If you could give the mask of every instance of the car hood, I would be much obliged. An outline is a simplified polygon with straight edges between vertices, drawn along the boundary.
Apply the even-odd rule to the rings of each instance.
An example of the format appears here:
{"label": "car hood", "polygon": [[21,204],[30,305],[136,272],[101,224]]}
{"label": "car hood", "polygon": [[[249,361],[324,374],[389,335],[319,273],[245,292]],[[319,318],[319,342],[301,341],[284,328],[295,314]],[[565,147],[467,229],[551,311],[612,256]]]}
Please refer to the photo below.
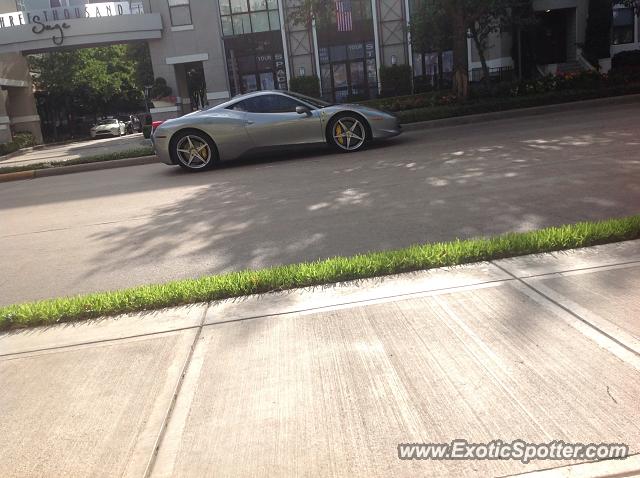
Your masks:
{"label": "car hood", "polygon": [[104,125],[100,125],[94,126],[94,128],[92,129],[99,130],[111,129],[119,127],[119,124],[108,124]]}

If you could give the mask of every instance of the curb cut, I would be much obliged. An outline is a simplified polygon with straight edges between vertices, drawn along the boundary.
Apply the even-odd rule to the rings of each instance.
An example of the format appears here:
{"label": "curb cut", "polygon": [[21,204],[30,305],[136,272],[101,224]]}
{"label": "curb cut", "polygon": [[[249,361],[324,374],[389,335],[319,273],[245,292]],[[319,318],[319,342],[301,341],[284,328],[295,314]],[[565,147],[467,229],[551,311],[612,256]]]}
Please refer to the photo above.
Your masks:
{"label": "curb cut", "polygon": [[99,161],[91,163],[79,164],[24,171],[6,173],[0,174],[0,182],[5,182],[63,175],[75,173],[92,171],[148,164],[154,163],[158,161],[156,155],[132,158],[128,158],[115,160]]}
{"label": "curb cut", "polygon": [[578,110],[590,108],[640,102],[640,94],[634,94],[630,95],[624,95],[586,100],[575,101],[532,107],[507,110],[485,113],[466,115],[455,117],[411,123],[402,124],[403,131],[413,131],[463,125],[507,119],[561,112]]}

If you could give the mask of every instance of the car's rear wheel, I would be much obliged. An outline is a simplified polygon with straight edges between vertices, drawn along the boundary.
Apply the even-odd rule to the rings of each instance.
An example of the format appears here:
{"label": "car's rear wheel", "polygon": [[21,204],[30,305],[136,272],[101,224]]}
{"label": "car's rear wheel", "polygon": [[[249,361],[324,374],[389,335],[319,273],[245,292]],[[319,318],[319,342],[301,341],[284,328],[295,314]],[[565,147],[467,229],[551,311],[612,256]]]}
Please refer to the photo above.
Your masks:
{"label": "car's rear wheel", "polygon": [[327,137],[329,144],[339,151],[344,152],[354,152],[360,150],[365,146],[368,137],[367,132],[367,127],[366,123],[360,116],[347,113],[335,117],[329,122]]}
{"label": "car's rear wheel", "polygon": [[206,170],[211,168],[215,164],[216,158],[216,149],[214,143],[208,136],[203,133],[195,131],[185,131],[177,134],[171,143],[172,155],[178,165],[187,170],[193,172]]}

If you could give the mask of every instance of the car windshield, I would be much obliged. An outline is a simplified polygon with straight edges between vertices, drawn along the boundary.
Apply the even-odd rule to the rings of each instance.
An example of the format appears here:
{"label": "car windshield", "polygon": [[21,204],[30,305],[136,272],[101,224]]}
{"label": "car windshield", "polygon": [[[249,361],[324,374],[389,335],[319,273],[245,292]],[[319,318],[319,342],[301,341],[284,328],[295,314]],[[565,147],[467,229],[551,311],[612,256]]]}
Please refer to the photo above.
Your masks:
{"label": "car windshield", "polygon": [[106,119],[108,120],[103,120],[98,122],[98,126],[99,125],[115,124],[119,121],[116,119]]}
{"label": "car windshield", "polygon": [[324,108],[332,105],[332,104],[319,99],[313,98],[308,96],[293,92],[288,92],[287,94],[295,98],[303,101],[317,108]]}

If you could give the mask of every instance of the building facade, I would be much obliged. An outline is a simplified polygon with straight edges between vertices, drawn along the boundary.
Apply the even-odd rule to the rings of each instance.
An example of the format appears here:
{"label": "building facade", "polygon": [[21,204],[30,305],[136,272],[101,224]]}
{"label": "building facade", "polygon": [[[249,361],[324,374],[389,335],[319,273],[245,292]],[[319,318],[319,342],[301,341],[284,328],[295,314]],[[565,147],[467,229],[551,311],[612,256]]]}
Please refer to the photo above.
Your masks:
{"label": "building facade", "polygon": [[[336,102],[376,96],[380,89],[380,66],[385,65],[410,65],[416,78],[432,78],[438,68],[439,54],[413,52],[408,32],[412,0],[326,0],[337,8],[322,21],[292,21],[298,0],[146,0],[112,2],[97,2],[89,0],[0,0],[0,141],[5,141],[12,129],[37,130],[36,110],[24,55],[49,51],[58,48],[74,48],[144,40],[149,44],[155,77],[162,77],[173,90],[172,96],[155,104],[151,112],[155,118],[162,119],[184,114],[201,105],[193,105],[187,73],[195,69],[202,74],[206,88],[201,101],[212,106],[237,94],[266,89],[287,89],[294,77],[316,76],[320,81],[321,96]],[[536,43],[535,68],[542,74],[586,67],[579,46],[584,42],[589,0],[532,0],[539,19],[538,34],[531,42]],[[490,70],[495,72],[522,67],[527,40],[504,33],[490,38],[485,56]],[[640,48],[638,18],[632,10],[617,5],[614,9],[611,53]],[[469,39],[469,67],[472,79],[477,80],[481,67],[478,53]],[[451,71],[451,52],[439,56],[445,71]],[[600,61],[606,70],[609,59]]]}

